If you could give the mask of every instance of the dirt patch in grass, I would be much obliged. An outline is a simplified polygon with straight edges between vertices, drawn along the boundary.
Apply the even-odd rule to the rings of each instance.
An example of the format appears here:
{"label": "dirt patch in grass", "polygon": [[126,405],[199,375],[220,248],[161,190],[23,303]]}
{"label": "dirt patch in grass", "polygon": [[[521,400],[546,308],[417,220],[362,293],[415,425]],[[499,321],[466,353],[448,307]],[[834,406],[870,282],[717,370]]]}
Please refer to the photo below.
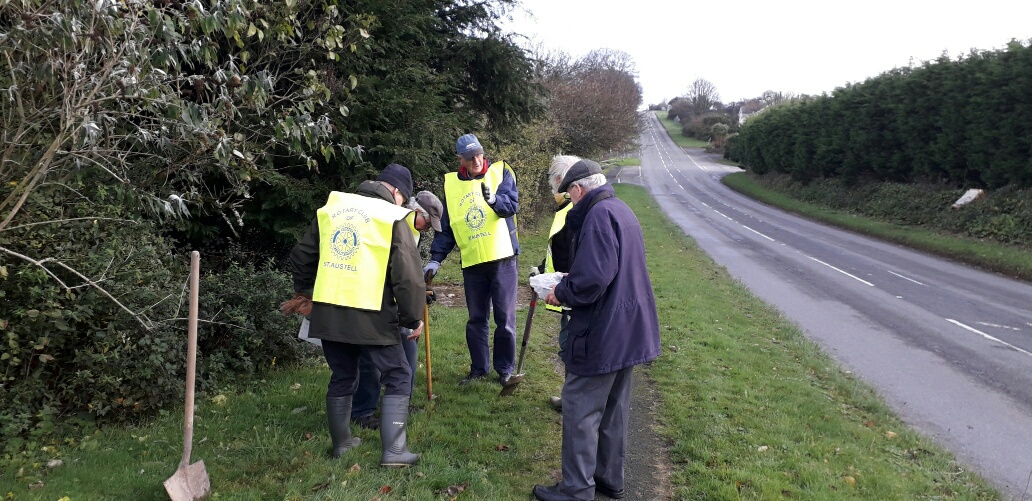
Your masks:
{"label": "dirt patch in grass", "polygon": [[[448,307],[466,308],[465,298],[463,284],[439,284],[435,283],[433,286],[437,299],[436,305]],[[531,296],[531,288],[522,286],[517,289],[517,309],[525,308],[529,307]],[[543,299],[538,302],[538,308],[543,308]]]}

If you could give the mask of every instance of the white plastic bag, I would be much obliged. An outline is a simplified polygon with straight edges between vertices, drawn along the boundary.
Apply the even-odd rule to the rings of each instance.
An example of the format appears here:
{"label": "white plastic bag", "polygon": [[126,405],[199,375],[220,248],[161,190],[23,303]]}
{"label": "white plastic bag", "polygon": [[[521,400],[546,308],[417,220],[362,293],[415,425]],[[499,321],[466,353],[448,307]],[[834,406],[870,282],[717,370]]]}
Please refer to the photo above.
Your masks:
{"label": "white plastic bag", "polygon": [[298,337],[303,340],[318,346],[322,347],[321,340],[322,339],[312,338],[309,337],[309,330],[310,322],[307,316],[303,319],[298,335]]}
{"label": "white plastic bag", "polygon": [[529,278],[529,282],[532,287],[540,298],[544,299],[559,282],[560,282],[564,275],[562,272],[553,272],[555,273],[541,274]]}

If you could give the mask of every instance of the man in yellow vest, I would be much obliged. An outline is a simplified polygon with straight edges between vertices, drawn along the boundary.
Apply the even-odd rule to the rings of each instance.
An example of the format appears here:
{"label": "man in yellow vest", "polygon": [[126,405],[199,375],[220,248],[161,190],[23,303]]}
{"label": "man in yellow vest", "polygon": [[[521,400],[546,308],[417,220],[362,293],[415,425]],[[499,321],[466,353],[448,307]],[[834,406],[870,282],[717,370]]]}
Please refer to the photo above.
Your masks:
{"label": "man in yellow vest", "polygon": [[[570,254],[570,247],[569,236],[566,230],[566,216],[573,206],[566,194],[559,193],[558,188],[570,167],[581,160],[578,156],[558,155],[552,159],[547,175],[549,184],[557,205],[553,221],[549,233],[545,258],[540,265],[531,268],[531,277],[541,273],[569,272]],[[559,354],[561,360],[565,348],[569,332],[568,327],[569,317],[568,312],[561,307],[545,304],[547,310],[560,313]],[[558,411],[562,410],[562,402],[561,397],[552,396],[549,403]]]}
{"label": "man in yellow vest", "polygon": [[[353,405],[351,413],[351,420],[361,427],[368,429],[379,429],[380,421],[374,414],[380,399],[381,386],[380,379],[380,372],[367,354],[365,353],[360,357],[359,368],[359,383],[353,398]],[[443,205],[436,195],[428,191],[422,191],[410,198],[409,207],[414,213],[414,238],[418,245],[420,233],[433,229],[436,233],[441,231],[440,219],[443,212]],[[409,339],[410,329],[402,328],[400,334],[404,351],[412,372],[411,381],[413,388],[415,383],[415,375],[418,364],[417,343],[416,339]],[[427,302],[436,299],[432,291],[427,290]]]}
{"label": "man in yellow vest", "polygon": [[515,305],[518,277],[517,258],[519,247],[514,216],[518,212],[519,202],[515,174],[505,162],[490,164],[485,160],[483,148],[474,134],[467,134],[457,138],[456,152],[460,165],[457,172],[446,174],[444,187],[445,201],[441,232],[436,233],[431,246],[431,260],[424,268],[424,274],[431,276],[436,274],[441,263],[456,245],[460,250],[464,289],[469,317],[466,327],[466,339],[471,359],[470,372],[459,384],[485,379],[490,371],[489,344],[489,313],[493,309],[495,321],[493,363],[501,384],[505,384],[515,367]]}
{"label": "man in yellow vest", "polygon": [[[332,372],[326,395],[326,406],[332,446],[331,456],[337,458],[361,442],[350,433],[349,422],[353,396],[357,388],[359,358],[365,351],[380,371],[380,383],[385,386],[381,415],[382,467],[401,467],[414,464],[420,456],[409,451],[406,444],[406,429],[411,388],[411,370],[402,347],[399,328],[412,328],[411,340],[418,338],[422,331],[422,315],[425,304],[425,285],[421,271],[421,260],[413,236],[413,212],[401,206],[412,193],[412,179],[408,168],[392,163],[380,173],[376,181],[364,181],[354,194],[333,191],[301,240],[291,252],[290,259],[296,299],[311,298],[309,337],[321,339],[325,358]],[[295,312],[310,314],[299,307]]]}

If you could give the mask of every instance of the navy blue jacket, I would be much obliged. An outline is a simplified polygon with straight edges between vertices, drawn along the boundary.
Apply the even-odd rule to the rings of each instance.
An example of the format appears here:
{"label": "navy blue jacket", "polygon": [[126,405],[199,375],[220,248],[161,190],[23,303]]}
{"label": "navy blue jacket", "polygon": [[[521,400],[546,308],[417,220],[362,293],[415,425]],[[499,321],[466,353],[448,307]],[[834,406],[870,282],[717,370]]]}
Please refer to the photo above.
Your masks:
{"label": "navy blue jacket", "polygon": [[[647,268],[643,236],[639,222],[629,207],[615,196],[611,185],[606,184],[585,195],[567,215],[567,225],[572,236],[572,259],[569,272],[554,289],[557,299],[570,308],[568,347],[563,352],[563,360],[569,372],[581,376],[592,376],[614,372],[624,368],[654,360],[660,353],[660,337],[656,304]],[[592,205],[593,201],[601,196],[605,198]]]}
{"label": "navy blue jacket", "polygon": [[[498,216],[505,219],[515,256],[520,253],[516,224],[514,219],[519,207],[519,198],[515,178],[507,168],[503,173],[503,178],[495,194],[495,204],[491,206]],[[442,262],[456,245],[454,235],[450,226],[450,220],[447,202],[447,194],[445,194],[444,210],[441,219],[442,231],[435,233],[430,252],[432,261]],[[480,175],[471,178],[463,170],[458,173],[459,179],[465,181],[482,179],[486,173],[486,168]],[[501,168],[500,165],[493,168]]]}

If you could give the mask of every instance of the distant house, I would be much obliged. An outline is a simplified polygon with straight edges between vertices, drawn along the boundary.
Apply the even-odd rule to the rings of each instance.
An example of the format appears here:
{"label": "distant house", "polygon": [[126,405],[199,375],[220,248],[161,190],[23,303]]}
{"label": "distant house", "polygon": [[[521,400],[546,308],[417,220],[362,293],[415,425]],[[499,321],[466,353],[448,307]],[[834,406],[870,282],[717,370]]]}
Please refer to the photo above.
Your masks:
{"label": "distant house", "polygon": [[739,125],[744,124],[747,118],[757,114],[764,110],[767,104],[763,101],[759,99],[752,99],[743,103],[739,109]]}

